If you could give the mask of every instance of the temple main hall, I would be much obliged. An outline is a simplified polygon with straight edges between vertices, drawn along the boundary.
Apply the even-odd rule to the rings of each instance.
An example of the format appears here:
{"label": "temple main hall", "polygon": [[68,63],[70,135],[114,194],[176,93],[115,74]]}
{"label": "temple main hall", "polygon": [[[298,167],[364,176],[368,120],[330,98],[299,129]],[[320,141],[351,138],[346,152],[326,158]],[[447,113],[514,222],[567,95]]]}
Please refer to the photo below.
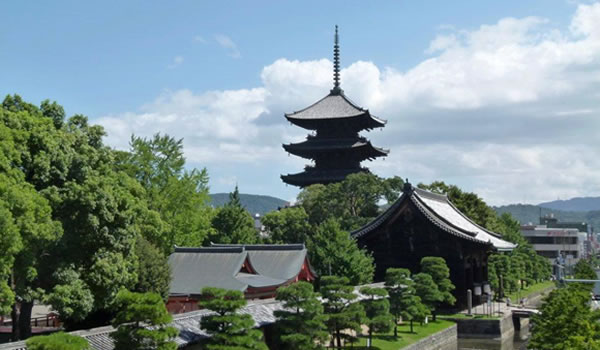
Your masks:
{"label": "temple main hall", "polygon": [[420,273],[420,262],[423,257],[432,256],[444,258],[450,270],[450,279],[457,288],[453,291],[459,305],[466,305],[467,290],[471,289],[477,297],[489,291],[488,272],[488,256],[493,252],[512,251],[516,245],[502,239],[500,235],[480,227],[457,209],[446,196],[415,188],[406,181],[401,197],[384,212],[365,226],[351,233],[361,247],[372,253],[376,268],[374,281],[383,281],[386,269],[392,267],[408,268],[413,273]]}
{"label": "temple main hall", "polygon": [[309,107],[285,115],[288,121],[302,128],[313,131],[303,142],[282,145],[288,153],[313,161],[313,165],[306,165],[303,172],[281,176],[282,180],[287,184],[298,186],[302,188],[314,184],[325,184],[343,181],[348,174],[370,171],[365,167],[360,166],[362,161],[386,156],[389,151],[373,146],[369,140],[359,135],[360,131],[383,127],[387,122],[370,114],[369,110],[359,107],[346,96],[341,88],[340,82],[339,36],[336,25],[334,51],[334,85],[329,94]]}

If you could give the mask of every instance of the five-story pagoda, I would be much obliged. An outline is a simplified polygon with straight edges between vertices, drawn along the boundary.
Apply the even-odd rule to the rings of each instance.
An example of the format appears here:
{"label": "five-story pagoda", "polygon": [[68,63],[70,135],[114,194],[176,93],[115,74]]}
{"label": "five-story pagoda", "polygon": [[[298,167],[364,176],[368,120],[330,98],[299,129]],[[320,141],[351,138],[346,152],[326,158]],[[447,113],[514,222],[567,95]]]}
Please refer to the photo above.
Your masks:
{"label": "five-story pagoda", "polygon": [[327,96],[310,106],[299,111],[285,115],[286,119],[292,123],[305,129],[316,131],[313,135],[308,135],[305,141],[292,144],[284,144],[283,147],[287,152],[300,157],[313,160],[314,165],[307,165],[302,173],[282,175],[282,179],[285,183],[301,187],[305,187],[314,184],[325,184],[342,181],[348,175],[369,170],[359,164],[364,160],[370,160],[387,155],[389,151],[373,146],[370,141],[359,135],[360,131],[385,126],[386,121],[371,115],[369,111],[358,106],[348,99],[340,87],[340,70],[338,30],[336,25],[334,49],[334,87]]}

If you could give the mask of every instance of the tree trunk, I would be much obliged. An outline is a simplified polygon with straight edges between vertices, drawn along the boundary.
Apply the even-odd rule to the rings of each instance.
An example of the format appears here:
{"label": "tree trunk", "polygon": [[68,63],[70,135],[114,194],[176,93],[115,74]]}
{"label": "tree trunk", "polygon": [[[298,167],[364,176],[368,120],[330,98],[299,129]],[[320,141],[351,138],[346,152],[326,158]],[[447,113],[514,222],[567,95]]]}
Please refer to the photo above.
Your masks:
{"label": "tree trunk", "polygon": [[20,324],[20,309],[21,305],[20,302],[16,301],[15,302],[12,307],[11,315],[12,323],[12,330],[11,341],[17,341],[21,340],[19,324]]}
{"label": "tree trunk", "polygon": [[369,343],[369,347],[372,347],[372,331],[370,326],[369,329],[368,335]]}
{"label": "tree trunk", "polygon": [[32,309],[34,304],[32,300],[29,302],[22,302],[21,305],[19,324],[20,333],[21,339],[26,339],[32,336],[31,323]]}
{"label": "tree trunk", "polygon": [[410,321],[410,325],[411,333],[414,333],[413,328],[413,320],[411,319]]}
{"label": "tree trunk", "polygon": [[337,347],[340,348],[342,347],[341,338],[341,333],[339,329],[336,330]]}
{"label": "tree trunk", "polygon": [[394,337],[397,338],[397,322],[395,322],[394,327]]}
{"label": "tree trunk", "polygon": [[433,310],[432,313],[434,323],[436,320],[436,318],[437,310]]}

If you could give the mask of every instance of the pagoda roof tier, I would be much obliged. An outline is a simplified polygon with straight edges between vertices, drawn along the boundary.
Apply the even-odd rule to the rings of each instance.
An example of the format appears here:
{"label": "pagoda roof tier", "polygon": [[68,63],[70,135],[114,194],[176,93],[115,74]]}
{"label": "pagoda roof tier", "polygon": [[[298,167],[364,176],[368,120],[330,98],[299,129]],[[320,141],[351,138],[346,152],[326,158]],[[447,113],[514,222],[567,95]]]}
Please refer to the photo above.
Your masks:
{"label": "pagoda roof tier", "polygon": [[329,138],[309,137],[304,141],[299,143],[282,145],[287,152],[304,158],[311,159],[318,155],[337,152],[350,152],[363,159],[386,156],[390,152],[381,148],[375,147],[366,139],[361,137],[347,138]]}
{"label": "pagoda roof tier", "polygon": [[344,94],[342,90],[332,90],[329,94],[309,107],[293,113],[285,114],[285,116],[291,123],[307,129],[315,130],[321,127],[326,127],[333,120],[338,126],[341,119],[346,119],[348,123],[358,130],[371,129],[385,126],[386,121],[375,116],[371,115],[369,111],[358,106],[348,99]]}
{"label": "pagoda roof tier", "polygon": [[306,187],[313,184],[325,184],[343,181],[350,174],[362,172],[368,172],[368,168],[335,169],[325,169],[321,170],[313,167],[307,166],[305,171],[300,173],[284,175],[281,175],[281,179],[288,184],[301,187]]}

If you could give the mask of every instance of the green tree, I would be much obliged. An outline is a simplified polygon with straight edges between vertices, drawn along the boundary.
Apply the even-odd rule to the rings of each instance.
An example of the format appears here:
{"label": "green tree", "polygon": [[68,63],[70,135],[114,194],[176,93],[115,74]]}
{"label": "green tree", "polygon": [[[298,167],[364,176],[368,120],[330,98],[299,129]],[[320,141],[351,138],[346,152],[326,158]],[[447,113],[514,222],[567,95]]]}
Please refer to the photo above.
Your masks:
{"label": "green tree", "polygon": [[[576,264],[574,268],[574,277],[577,279],[595,280],[598,279],[597,275],[594,269],[591,265],[588,260],[584,259],[580,259]],[[575,285],[589,292],[592,292],[594,288],[594,283],[578,283]]]}
{"label": "green tree", "polygon": [[262,338],[262,332],[254,328],[254,321],[251,315],[247,314],[238,314],[239,309],[247,304],[242,292],[233,290],[226,290],[218,288],[207,287],[202,289],[200,306],[216,313],[215,314],[203,317],[200,322],[200,327],[205,330],[211,337],[207,342],[206,348],[210,350],[245,349],[251,350],[268,349]]}
{"label": "green tree", "polygon": [[421,273],[413,275],[413,280],[415,284],[415,293],[421,300],[423,304],[427,306],[428,310],[433,314],[435,314],[436,308],[439,302],[443,301],[443,295],[439,290],[437,285],[429,274],[425,273]]}
{"label": "green tree", "polygon": [[327,326],[328,330],[331,335],[331,344],[335,338],[338,347],[342,347],[342,331],[346,329],[360,332],[361,324],[360,320],[364,317],[364,311],[360,303],[355,302],[358,295],[354,293],[354,287],[349,285],[349,281],[346,277],[330,276],[323,276],[320,281],[321,285],[320,292],[324,300],[323,304],[325,313],[327,316]]}
{"label": "green tree", "polygon": [[91,348],[87,340],[81,337],[61,332],[48,335],[37,336],[30,338],[26,341],[27,349],[30,350],[87,350]]}
{"label": "green tree", "polygon": [[403,305],[401,301],[407,289],[412,288],[413,282],[410,278],[410,270],[403,268],[387,268],[385,276],[385,287],[389,295],[390,313],[395,317],[394,322],[394,336],[397,337],[397,326],[402,316],[403,309]]}
{"label": "green tree", "polygon": [[172,340],[179,334],[176,328],[167,325],[172,321],[172,317],[167,311],[160,295],[153,293],[136,293],[125,290],[120,290],[117,296],[115,304],[119,310],[115,318],[113,319],[112,324],[117,330],[109,335],[114,340],[115,350],[134,350],[138,349],[175,350],[178,345]]}
{"label": "green tree", "polygon": [[80,275],[73,266],[58,270],[54,273],[53,280],[57,283],[46,298],[46,302],[52,305],[53,309],[61,315],[61,319],[66,322],[68,327],[70,322],[80,322],[93,310],[94,302],[94,297],[88,285],[82,279]]}
{"label": "green tree", "polygon": [[355,240],[346,232],[342,230],[338,222],[333,219],[329,219],[316,228],[314,235],[310,237],[307,243],[311,264],[315,268],[319,275],[333,275],[347,277],[352,285],[356,285],[370,283],[373,277],[374,272],[373,259],[367,252],[359,248]]}
{"label": "green tree", "polygon": [[364,307],[366,324],[368,328],[368,335],[369,343],[372,343],[372,337],[373,333],[385,333],[390,331],[393,326],[393,318],[390,312],[390,303],[387,297],[388,293],[385,289],[365,286],[360,289],[360,293],[367,297],[362,302]]}
{"label": "green tree", "polygon": [[[540,314],[534,316],[532,320],[534,325],[529,345],[532,348],[542,350],[590,349],[597,345],[600,340],[600,311],[591,311],[589,304],[589,293],[573,285],[566,288],[559,288],[552,291],[546,299],[540,310]],[[586,347],[574,347],[575,345],[581,346],[586,343]]]}
{"label": "green tree", "polygon": [[284,309],[275,311],[278,326],[281,334],[280,339],[285,349],[296,350],[312,350],[325,349],[321,344],[327,340],[326,323],[327,318],[323,313],[323,306],[318,298],[318,293],[315,293],[311,284],[307,282],[301,281],[286,287],[281,287],[277,290],[276,299],[282,301]]}
{"label": "green tree", "polygon": [[160,236],[147,237],[156,247],[162,250],[164,254],[169,254],[172,250],[174,245],[185,246],[200,246],[212,232],[211,223],[213,212],[210,203],[208,180],[208,174],[206,169],[186,171],[184,168],[185,162],[183,155],[183,139],[176,140],[168,135],[161,135],[157,133],[150,139],[135,136],[131,137],[129,152],[122,152],[117,155],[116,169],[123,171],[138,180],[145,189],[147,198],[150,208],[160,213],[161,219],[168,224]]}
{"label": "green tree", "polygon": [[212,225],[215,231],[210,238],[211,242],[215,243],[234,244],[250,244],[257,243],[260,239],[259,235],[254,226],[254,220],[250,214],[243,207],[239,198],[239,194],[237,184],[233,193],[230,193],[230,200],[221,208],[217,209],[217,213],[212,220]]}
{"label": "green tree", "polygon": [[265,214],[261,221],[269,235],[269,241],[273,243],[304,243],[311,234],[312,228],[309,223],[308,216],[303,207],[290,207],[292,208],[287,208]]}
{"label": "green tree", "polygon": [[402,178],[396,177],[384,180],[370,173],[362,172],[349,175],[342,182],[325,185],[313,185],[306,188],[298,195],[298,201],[308,214],[311,224],[318,225],[333,217],[339,220],[344,230],[352,230],[361,227],[378,215],[380,201],[386,199],[390,202],[396,199],[403,186]]}
{"label": "green tree", "polygon": [[[428,274],[432,277],[442,296],[442,302],[453,306],[457,299],[453,296],[452,292],[455,288],[450,279],[450,271],[444,259],[440,257],[424,257],[421,261],[421,272]],[[434,312],[433,316],[434,322],[436,319],[436,315]]]}
{"label": "green tree", "polygon": [[[1,139],[0,175],[9,177],[23,188],[14,192],[16,197],[9,202],[30,197],[34,210],[26,221],[29,233],[20,237],[21,249],[13,257],[14,278],[11,282],[13,292],[18,289],[16,302],[12,303],[15,323],[26,337],[30,331],[30,316],[34,298],[40,300],[62,282],[53,278],[62,276],[53,272],[71,269],[82,283],[71,283],[67,295],[82,296],[89,290],[93,297],[93,311],[108,310],[119,288],[124,287],[131,288],[137,279],[136,270],[137,258],[133,251],[134,240],[138,235],[160,236],[164,226],[158,213],[148,209],[143,187],[125,174],[114,170],[115,152],[102,144],[104,130],[99,126],[90,125],[85,116],[75,115],[64,122],[64,112],[58,104],[44,101],[40,108],[25,102],[18,96],[7,96],[0,109],[0,131]],[[62,304],[56,307],[75,304],[77,300],[68,301],[63,298],[54,298]],[[77,311],[82,312],[88,299],[84,299]],[[10,182],[1,180],[0,183],[13,186]],[[74,291],[77,286],[87,290]],[[12,196],[11,190],[2,196]],[[15,221],[24,214],[11,218]],[[14,339],[21,337],[15,333]],[[42,223],[49,228],[44,229]]]}
{"label": "green tree", "polygon": [[140,293],[150,292],[157,293],[166,301],[169,291],[169,286],[171,279],[171,272],[167,257],[157,248],[142,236],[136,239],[135,253],[138,258],[138,266],[137,270],[138,280],[133,290]]}

